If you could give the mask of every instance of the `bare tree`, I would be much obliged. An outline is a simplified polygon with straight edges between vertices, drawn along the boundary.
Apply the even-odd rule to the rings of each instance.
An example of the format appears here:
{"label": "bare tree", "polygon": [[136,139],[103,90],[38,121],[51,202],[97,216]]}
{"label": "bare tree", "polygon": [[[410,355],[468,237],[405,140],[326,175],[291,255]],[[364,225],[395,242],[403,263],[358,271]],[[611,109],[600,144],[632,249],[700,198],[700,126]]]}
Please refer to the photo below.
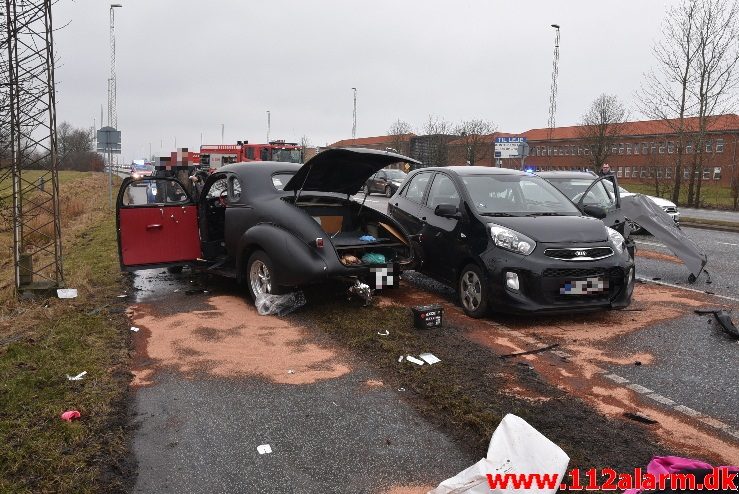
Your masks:
{"label": "bare tree", "polygon": [[687,199],[688,205],[699,205],[705,155],[708,151],[707,135],[712,116],[729,112],[733,107],[733,91],[739,82],[737,71],[739,60],[739,9],[735,0],[698,0],[699,11],[695,19],[695,30],[698,46],[698,52],[694,64],[694,84],[690,90],[698,103],[698,127],[696,149],[691,171]]}
{"label": "bare tree", "polygon": [[302,161],[305,162],[307,158],[307,154],[309,150],[312,146],[310,139],[305,135],[303,135],[300,140],[301,152]]}
{"label": "bare tree", "polygon": [[693,65],[698,53],[698,43],[695,33],[695,20],[699,6],[695,0],[683,0],[682,3],[669,9],[662,27],[662,39],[652,48],[658,67],[647,74],[637,99],[641,112],[650,118],[663,121],[676,137],[676,154],[674,187],[672,191],[672,200],[677,204],[680,196],[683,161],[687,139],[686,118],[694,112],[696,105],[695,99],[690,91],[694,77]]}
{"label": "bare tree", "polygon": [[392,138],[390,142],[391,148],[396,152],[401,154],[405,153],[409,153],[409,149],[403,150],[403,143],[407,141],[407,136],[413,132],[411,125],[404,121],[397,119],[391,126],[387,133]]}
{"label": "bare tree", "polygon": [[612,152],[612,148],[624,131],[624,123],[627,117],[627,113],[624,107],[615,95],[600,94],[593,102],[588,110],[583,116],[580,131],[580,137],[584,144],[590,149],[589,160],[595,169],[600,169]]}
{"label": "bare tree", "polygon": [[424,125],[423,130],[426,135],[428,149],[426,163],[433,166],[445,166],[448,162],[448,157],[449,153],[448,144],[453,136],[453,127],[451,123],[440,117],[435,115],[430,115]]}
{"label": "bare tree", "polygon": [[478,119],[475,119],[461,122],[455,129],[454,133],[460,136],[465,149],[465,157],[467,162],[471,165],[475,165],[478,161],[486,159],[490,154],[492,146],[490,139],[490,135],[494,133],[497,129],[496,125],[492,122]]}

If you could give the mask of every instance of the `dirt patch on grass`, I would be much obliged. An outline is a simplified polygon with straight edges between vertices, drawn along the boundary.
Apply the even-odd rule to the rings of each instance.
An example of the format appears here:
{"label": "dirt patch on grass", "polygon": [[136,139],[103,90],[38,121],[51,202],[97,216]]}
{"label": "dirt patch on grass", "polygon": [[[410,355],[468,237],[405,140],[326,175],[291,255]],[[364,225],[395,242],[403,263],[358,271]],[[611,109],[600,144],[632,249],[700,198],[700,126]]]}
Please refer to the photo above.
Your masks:
{"label": "dirt patch on grass", "polygon": [[308,384],[321,380],[337,378],[351,371],[350,367],[339,361],[333,350],[306,342],[304,330],[298,325],[278,317],[258,315],[255,309],[241,298],[232,296],[215,296],[208,299],[209,310],[162,316],[152,305],[143,304],[132,307],[132,323],[142,329],[136,337],[137,355],[134,367],[134,386],[150,385],[158,368],[169,368],[187,375],[203,373],[221,377],[259,376],[281,384]]}

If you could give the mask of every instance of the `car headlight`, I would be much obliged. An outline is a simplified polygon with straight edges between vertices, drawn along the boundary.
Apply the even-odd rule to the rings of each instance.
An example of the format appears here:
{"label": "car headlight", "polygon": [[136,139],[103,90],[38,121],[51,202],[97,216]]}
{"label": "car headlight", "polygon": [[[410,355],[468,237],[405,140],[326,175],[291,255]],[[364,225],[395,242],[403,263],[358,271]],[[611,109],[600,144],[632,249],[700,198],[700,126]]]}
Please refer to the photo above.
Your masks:
{"label": "car headlight", "polygon": [[536,243],[528,237],[516,231],[497,225],[490,225],[490,230],[491,236],[496,246],[509,251],[524,255],[529,255],[536,248]]}
{"label": "car headlight", "polygon": [[623,253],[625,249],[625,240],[623,236],[616,230],[609,227],[606,227],[609,239],[612,245],[619,254]]}
{"label": "car headlight", "polygon": [[140,174],[139,173],[135,173],[132,175],[134,179],[136,179],[140,178]]}

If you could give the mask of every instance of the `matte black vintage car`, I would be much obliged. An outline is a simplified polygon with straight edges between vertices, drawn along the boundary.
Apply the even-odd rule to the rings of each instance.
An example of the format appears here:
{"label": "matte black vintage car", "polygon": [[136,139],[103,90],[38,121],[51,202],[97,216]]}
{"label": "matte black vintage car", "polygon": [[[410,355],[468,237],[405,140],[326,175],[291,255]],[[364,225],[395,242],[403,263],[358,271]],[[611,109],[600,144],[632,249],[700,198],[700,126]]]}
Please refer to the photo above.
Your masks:
{"label": "matte black vintage car", "polygon": [[406,178],[406,173],[401,170],[395,169],[385,169],[377,172],[370,177],[366,182],[363,190],[365,194],[381,193],[387,197],[391,197],[397,190]]}
{"label": "matte black vintage car", "polygon": [[[568,312],[629,306],[633,289],[634,263],[626,248],[624,237],[599,220],[582,214],[567,197],[542,178],[519,171],[486,167],[466,166],[421,169],[411,173],[400,191],[390,199],[387,212],[409,232],[420,236],[414,246],[420,265],[419,270],[438,280],[456,287],[464,312],[473,317],[481,317],[491,309],[511,313],[534,312]],[[603,217],[604,211],[593,206],[592,211]]]}
{"label": "matte black vintage car", "polygon": [[[374,172],[392,163],[416,161],[394,153],[364,149],[331,149],[318,154],[303,165],[278,162],[255,162],[231,164],[220,168],[207,179],[197,203],[193,201],[180,182],[172,178],[125,179],[121,187],[117,202],[117,221],[121,269],[130,270],[191,265],[246,282],[252,297],[262,293],[277,293],[282,289],[335,278],[367,281],[373,288],[391,284],[398,276],[388,276],[412,261],[410,241],[406,231],[389,217],[351,199]],[[133,187],[143,181],[149,183],[148,187]],[[141,193],[146,189],[153,190],[153,194]]]}

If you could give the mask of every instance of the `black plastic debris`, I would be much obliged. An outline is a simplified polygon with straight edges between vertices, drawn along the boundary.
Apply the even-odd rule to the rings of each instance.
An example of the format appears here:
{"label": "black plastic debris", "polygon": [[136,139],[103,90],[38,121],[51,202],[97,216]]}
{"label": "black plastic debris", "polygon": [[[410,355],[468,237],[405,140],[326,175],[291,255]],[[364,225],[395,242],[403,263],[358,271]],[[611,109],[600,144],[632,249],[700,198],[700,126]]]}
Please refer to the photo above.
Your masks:
{"label": "black plastic debris", "polygon": [[729,314],[721,309],[695,309],[694,312],[701,315],[708,314],[712,314],[716,320],[721,326],[725,332],[735,338],[739,338],[739,329],[733,323]]}
{"label": "black plastic debris", "polygon": [[646,424],[656,424],[659,422],[646,415],[636,412],[637,413],[631,412],[624,412],[623,415],[628,418],[635,421]]}
{"label": "black plastic debris", "polygon": [[540,353],[559,347],[559,344],[552,344],[544,347],[539,348],[532,350],[513,353],[509,354],[501,355],[499,358],[503,359],[508,358],[525,355]]}

